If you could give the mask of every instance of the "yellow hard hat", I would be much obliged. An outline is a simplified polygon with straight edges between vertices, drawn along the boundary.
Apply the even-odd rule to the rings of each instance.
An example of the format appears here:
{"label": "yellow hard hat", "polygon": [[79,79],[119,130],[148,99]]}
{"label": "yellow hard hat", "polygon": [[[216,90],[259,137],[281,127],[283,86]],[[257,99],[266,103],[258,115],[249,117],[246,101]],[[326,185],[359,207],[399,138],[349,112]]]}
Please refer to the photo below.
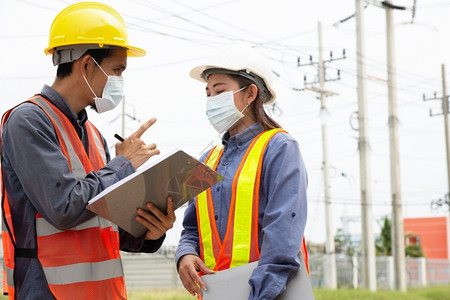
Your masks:
{"label": "yellow hard hat", "polygon": [[[125,22],[118,12],[111,7],[102,3],[92,2],[80,2],[69,6],[60,12],[54,20],[50,29],[49,40],[49,46],[43,51],[47,54],[54,54],[55,49],[72,50],[79,48],[74,58],[72,53],[61,55],[66,58],[62,60],[57,58],[55,65],[65,62],[77,60],[87,49],[96,49],[118,47],[127,49],[128,56],[140,57],[145,55],[146,53],[143,49],[129,45],[128,37]],[[84,52],[80,54],[80,49]]]}

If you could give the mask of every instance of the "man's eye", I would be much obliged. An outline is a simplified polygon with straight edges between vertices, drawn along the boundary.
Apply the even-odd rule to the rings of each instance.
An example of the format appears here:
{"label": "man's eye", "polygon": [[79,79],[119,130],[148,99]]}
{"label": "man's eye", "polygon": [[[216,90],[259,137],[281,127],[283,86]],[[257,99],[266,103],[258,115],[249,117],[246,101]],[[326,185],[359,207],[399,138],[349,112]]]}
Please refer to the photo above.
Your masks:
{"label": "man's eye", "polygon": [[216,94],[220,94],[224,92],[224,90],[221,90],[216,92],[218,93]]}

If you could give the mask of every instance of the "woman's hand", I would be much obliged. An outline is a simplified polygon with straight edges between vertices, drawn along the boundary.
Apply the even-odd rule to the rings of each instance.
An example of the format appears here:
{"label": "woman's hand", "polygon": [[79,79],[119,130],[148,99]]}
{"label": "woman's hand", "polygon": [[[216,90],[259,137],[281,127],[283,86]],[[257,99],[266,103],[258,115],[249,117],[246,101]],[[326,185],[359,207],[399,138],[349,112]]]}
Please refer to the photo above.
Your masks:
{"label": "woman's hand", "polygon": [[197,295],[202,296],[202,290],[200,289],[206,290],[206,286],[198,274],[199,270],[206,274],[213,274],[215,271],[210,270],[198,256],[189,254],[184,256],[179,260],[178,265],[178,270],[181,281],[186,290],[193,296]]}

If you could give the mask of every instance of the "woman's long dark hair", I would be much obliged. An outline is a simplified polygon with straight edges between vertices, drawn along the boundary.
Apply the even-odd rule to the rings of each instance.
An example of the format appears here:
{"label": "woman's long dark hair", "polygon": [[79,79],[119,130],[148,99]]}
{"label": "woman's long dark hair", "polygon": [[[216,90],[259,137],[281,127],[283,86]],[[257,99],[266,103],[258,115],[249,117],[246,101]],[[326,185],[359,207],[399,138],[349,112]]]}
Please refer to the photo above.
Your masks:
{"label": "woman's long dark hair", "polygon": [[[263,104],[260,93],[260,89],[258,86],[258,94],[255,100],[250,104],[250,108],[254,117],[255,117],[258,123],[266,130],[277,128],[282,128],[281,125],[274,120],[269,116],[267,114],[264,109]],[[251,80],[238,75],[228,74],[228,75],[238,82],[240,89],[251,84],[256,84]]]}

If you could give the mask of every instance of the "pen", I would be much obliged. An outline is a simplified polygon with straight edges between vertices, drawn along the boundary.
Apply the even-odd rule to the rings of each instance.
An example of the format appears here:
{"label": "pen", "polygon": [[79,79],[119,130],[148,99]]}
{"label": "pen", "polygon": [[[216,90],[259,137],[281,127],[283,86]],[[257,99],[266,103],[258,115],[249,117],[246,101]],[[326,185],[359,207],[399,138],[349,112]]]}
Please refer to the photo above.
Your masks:
{"label": "pen", "polygon": [[117,133],[113,136],[121,142],[125,141],[124,140],[124,138],[123,138],[119,135]]}

